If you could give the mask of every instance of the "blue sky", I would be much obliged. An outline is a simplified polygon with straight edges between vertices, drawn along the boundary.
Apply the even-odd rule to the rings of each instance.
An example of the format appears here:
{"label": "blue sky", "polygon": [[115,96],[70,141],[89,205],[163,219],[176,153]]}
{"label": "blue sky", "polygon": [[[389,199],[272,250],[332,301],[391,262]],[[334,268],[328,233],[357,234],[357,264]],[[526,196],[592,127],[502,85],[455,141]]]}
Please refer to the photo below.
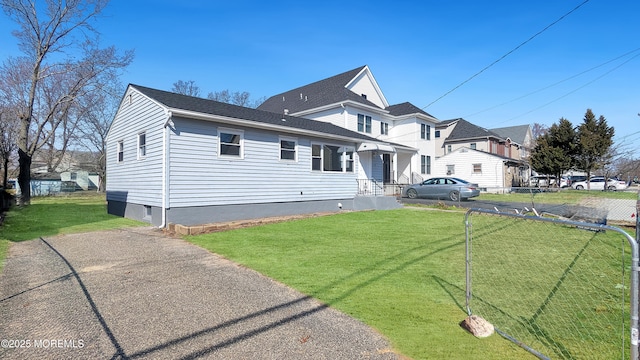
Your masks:
{"label": "blue sky", "polygon": [[[493,1],[464,0],[454,1],[280,1],[112,0],[97,25],[104,45],[114,45],[121,49],[135,49],[136,57],[121,81],[167,90],[178,80],[194,80],[204,94],[225,89],[250,92],[253,98],[269,96],[365,65],[369,66],[390,104],[408,101],[442,120],[461,117],[486,128],[538,123],[551,125],[563,116],[578,125],[589,107],[598,116],[603,114],[616,130],[616,140],[640,154],[640,25],[640,0],[591,0],[464,85],[434,103],[437,99],[581,4],[585,0]],[[13,26],[2,14],[0,25],[0,59],[19,54],[10,33]]]}

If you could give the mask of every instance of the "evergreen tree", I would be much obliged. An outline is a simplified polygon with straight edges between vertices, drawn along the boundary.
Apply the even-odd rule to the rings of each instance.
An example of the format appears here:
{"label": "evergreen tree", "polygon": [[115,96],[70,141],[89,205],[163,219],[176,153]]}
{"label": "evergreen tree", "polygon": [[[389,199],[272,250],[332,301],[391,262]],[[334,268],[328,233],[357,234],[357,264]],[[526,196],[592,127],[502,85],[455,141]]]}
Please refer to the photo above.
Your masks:
{"label": "evergreen tree", "polygon": [[593,171],[602,168],[605,162],[609,157],[610,149],[613,144],[614,128],[607,125],[607,120],[601,115],[597,120],[591,109],[587,109],[583,122],[578,128],[577,134],[576,151],[576,166],[581,170],[585,171],[589,179]]}
{"label": "evergreen tree", "polygon": [[530,159],[532,168],[539,173],[557,176],[556,179],[560,179],[561,174],[570,169],[574,163],[574,157],[576,153],[576,133],[571,122],[561,117],[558,124],[553,124],[546,133],[538,137],[536,146],[533,151]]}

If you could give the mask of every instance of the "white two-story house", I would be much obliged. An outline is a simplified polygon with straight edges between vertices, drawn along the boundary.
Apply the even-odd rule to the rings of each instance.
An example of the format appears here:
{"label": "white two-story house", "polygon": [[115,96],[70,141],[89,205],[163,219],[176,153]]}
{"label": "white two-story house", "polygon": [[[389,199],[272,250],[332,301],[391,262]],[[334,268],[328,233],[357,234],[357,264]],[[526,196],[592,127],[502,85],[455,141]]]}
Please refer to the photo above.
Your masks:
{"label": "white two-story house", "polygon": [[406,184],[418,181],[432,175],[432,165],[436,154],[434,136],[435,126],[439,121],[433,116],[408,102],[397,104],[389,104],[368,66],[362,66],[347,72],[275,95],[267,99],[258,109],[281,114],[286,114],[319,121],[327,122],[389,143],[389,146],[363,143],[358,149],[360,163],[358,177],[361,181],[373,181],[380,184]]}

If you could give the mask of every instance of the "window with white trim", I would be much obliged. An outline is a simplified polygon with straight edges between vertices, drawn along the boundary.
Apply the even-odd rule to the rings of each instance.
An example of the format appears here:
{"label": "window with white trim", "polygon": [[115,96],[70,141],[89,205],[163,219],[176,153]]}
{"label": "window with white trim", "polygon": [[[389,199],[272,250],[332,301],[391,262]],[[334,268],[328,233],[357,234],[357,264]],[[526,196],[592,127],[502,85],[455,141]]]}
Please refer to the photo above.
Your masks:
{"label": "window with white trim", "polygon": [[230,157],[243,158],[243,153],[244,133],[238,130],[220,129],[219,132],[219,143],[218,152],[219,156],[224,157]]}
{"label": "window with white trim", "polygon": [[389,124],[385,122],[382,122],[380,123],[381,127],[380,131],[381,135],[388,135],[389,125]]}
{"label": "window with white trim", "polygon": [[477,146],[477,144],[475,143],[470,143],[470,149],[476,150]]}
{"label": "window with white trim", "polygon": [[322,145],[316,144],[312,144],[312,170],[321,171],[322,169]]}
{"label": "window with white trim", "polygon": [[347,148],[343,149],[345,150],[343,154],[344,162],[344,166],[345,172],[354,172],[354,155],[355,149],[353,148]]}
{"label": "window with white trim", "polygon": [[430,125],[425,124],[421,124],[421,139],[430,140],[430,129],[431,129]]}
{"label": "window with white trim", "polygon": [[477,164],[473,164],[473,173],[477,174],[481,174],[482,172],[482,164],[478,163]]}
{"label": "window with white trim", "polygon": [[435,138],[440,138],[440,130],[436,130],[435,133]]}
{"label": "window with white trim", "polygon": [[372,129],[372,120],[371,116],[366,116],[363,114],[359,114],[357,115],[358,119],[358,132],[371,133]]}
{"label": "window with white trim", "polygon": [[146,155],[146,134],[147,133],[143,132],[138,134],[138,151],[137,158],[139,159],[143,159]]}
{"label": "window with white trim", "polygon": [[431,156],[421,155],[421,173],[424,174],[431,174]]}
{"label": "window with white trim", "polygon": [[121,139],[117,144],[117,162],[123,162],[124,158],[124,151],[123,142]]}
{"label": "window with white trim", "polygon": [[447,175],[454,175],[455,173],[455,165],[446,165],[447,171]]}
{"label": "window with white trim", "polygon": [[334,172],[342,172],[342,153],[339,146],[325,145],[323,147],[323,171]]}
{"label": "window with white trim", "polygon": [[311,154],[312,166],[312,171],[335,172],[354,172],[354,159],[355,149],[356,148],[323,144],[312,144]]}
{"label": "window with white trim", "polygon": [[280,160],[293,161],[297,161],[297,140],[292,138],[286,138],[282,137],[280,140]]}

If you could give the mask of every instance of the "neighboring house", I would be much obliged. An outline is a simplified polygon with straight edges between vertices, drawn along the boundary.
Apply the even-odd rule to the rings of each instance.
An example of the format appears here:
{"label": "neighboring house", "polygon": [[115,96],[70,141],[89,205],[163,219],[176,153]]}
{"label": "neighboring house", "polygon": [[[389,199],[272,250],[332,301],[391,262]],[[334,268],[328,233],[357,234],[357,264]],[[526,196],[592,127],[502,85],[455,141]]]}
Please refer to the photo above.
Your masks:
{"label": "neighboring house", "polygon": [[514,126],[489,129],[494,133],[505,139],[509,140],[513,148],[511,152],[512,158],[529,161],[528,159],[534,146],[534,141],[532,131],[530,125],[520,125],[518,126]]}
{"label": "neighboring house", "polygon": [[358,171],[358,179],[372,179],[385,184],[406,184],[419,181],[432,175],[432,163],[435,158],[434,134],[435,126],[439,121],[431,115],[408,102],[390,105],[382,92],[368,66],[362,66],[335,76],[293,89],[268,98],[258,109],[280,114],[288,114],[333,124],[377,139],[384,142],[389,142],[389,146],[362,143],[358,149],[359,159],[361,165]]}
{"label": "neighboring house", "polygon": [[[31,191],[30,189],[31,196],[46,196],[60,193],[62,189],[62,182],[59,174],[55,173],[40,173],[36,174],[33,174],[30,181]],[[18,187],[16,192],[20,193],[20,188]]]}
{"label": "neighboring house", "polygon": [[512,150],[510,140],[503,138],[490,130],[475,125],[463,119],[457,119],[441,121],[436,128],[437,133],[436,136],[437,156],[442,156],[450,153],[460,148],[468,148],[511,158],[512,156]]}
{"label": "neighboring house", "polygon": [[528,180],[528,169],[523,161],[464,147],[460,147],[435,160],[434,171],[439,174],[446,174],[447,176],[456,177],[478,184],[482,191],[493,192],[502,192],[507,191],[513,186],[524,186]]}
{"label": "neighboring house", "polygon": [[164,226],[170,223],[189,225],[265,217],[330,211],[389,208],[400,206],[394,197],[358,196],[358,175],[372,171],[371,156],[372,152],[394,154],[394,146],[382,138],[376,139],[366,131],[360,132],[326,122],[315,121],[294,116],[241,107],[224,103],[162,91],[129,84],[107,135],[107,192],[108,212]]}
{"label": "neighboring house", "polygon": [[62,181],[69,182],[75,182],[80,189],[84,190],[94,190],[98,189],[99,179],[99,175],[95,172],[91,172],[83,170],[77,170],[73,171],[67,171],[60,173],[60,177]]}
{"label": "neighboring house", "polygon": [[[440,122],[436,127],[436,151],[438,155],[435,161],[440,163],[436,171],[445,171],[445,175],[452,175],[452,170],[441,167],[442,163],[439,159],[460,149],[476,150],[493,156],[497,159],[486,157],[484,159],[492,159],[485,163],[474,163],[483,167],[485,172],[489,169],[494,172],[496,181],[488,181],[486,185],[481,185],[487,189],[502,188],[509,188],[513,186],[527,186],[530,175],[530,168],[527,161],[531,150],[532,137],[529,125],[516,126],[493,129],[486,129],[473,124],[463,119],[459,118]],[[470,163],[456,163],[450,156],[446,161],[450,169],[453,165],[463,166],[470,166]],[[501,169],[492,167],[495,160],[504,165]],[[459,161],[464,161],[466,157],[454,157]]]}

